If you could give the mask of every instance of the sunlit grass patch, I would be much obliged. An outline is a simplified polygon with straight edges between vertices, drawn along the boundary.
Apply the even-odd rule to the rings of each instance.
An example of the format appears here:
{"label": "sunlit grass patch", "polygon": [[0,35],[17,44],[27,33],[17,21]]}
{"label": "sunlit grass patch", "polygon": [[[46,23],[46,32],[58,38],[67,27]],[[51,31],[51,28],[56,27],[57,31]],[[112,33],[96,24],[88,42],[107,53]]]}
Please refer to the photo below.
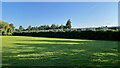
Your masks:
{"label": "sunlit grass patch", "polygon": [[74,39],[70,39],[52,38],[36,37],[18,36],[2,36],[4,37],[0,37],[3,41],[2,42],[3,54],[2,59],[3,57],[3,65],[6,66],[77,66],[92,66],[103,66],[108,65],[106,66],[113,65],[118,65],[116,64],[118,61],[118,55],[117,46],[118,42],[114,41],[109,41],[91,40]]}
{"label": "sunlit grass patch", "polygon": [[98,56],[118,56],[118,54],[114,53],[96,53],[93,55]]}
{"label": "sunlit grass patch", "polygon": [[94,59],[91,61],[102,62],[110,62],[110,60],[106,60],[98,59]]}
{"label": "sunlit grass patch", "polygon": [[72,52],[85,52],[87,50],[79,50],[73,49]]}
{"label": "sunlit grass patch", "polygon": [[[25,42],[21,42],[24,44],[29,44],[27,45],[32,44],[82,44],[84,43],[80,43],[70,42],[61,42],[63,43],[59,42],[31,42],[27,43]],[[18,43],[17,41],[16,43]]]}

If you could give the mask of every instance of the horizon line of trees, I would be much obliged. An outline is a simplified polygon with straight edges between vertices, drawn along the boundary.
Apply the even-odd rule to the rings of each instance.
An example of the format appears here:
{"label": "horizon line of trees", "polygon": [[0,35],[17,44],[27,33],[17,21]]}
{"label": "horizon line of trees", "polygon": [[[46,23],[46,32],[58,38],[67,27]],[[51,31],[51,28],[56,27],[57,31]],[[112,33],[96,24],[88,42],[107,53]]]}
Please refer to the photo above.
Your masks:
{"label": "horizon line of trees", "polygon": [[60,24],[62,25],[58,25],[52,24],[51,26],[47,25],[44,25],[33,27],[30,25],[26,28],[24,28],[21,24],[18,29],[15,29],[15,31],[25,31],[38,30],[43,30],[56,29],[71,29],[72,25],[70,24],[72,23],[69,18],[68,21],[67,20],[66,25]]}
{"label": "horizon line of trees", "polygon": [[70,20],[69,18],[66,24],[67,25],[63,25],[63,24],[59,26],[59,25],[52,24],[51,26],[47,25],[43,25],[36,27],[29,26],[26,28],[22,27],[24,26],[19,26],[18,30],[17,28],[16,30],[14,24],[10,23],[10,24],[7,22],[0,20],[0,33],[3,35],[11,35],[15,32],[13,31],[28,31],[28,32],[32,30],[42,30],[55,29],[71,29],[72,25],[71,24],[72,22]]}

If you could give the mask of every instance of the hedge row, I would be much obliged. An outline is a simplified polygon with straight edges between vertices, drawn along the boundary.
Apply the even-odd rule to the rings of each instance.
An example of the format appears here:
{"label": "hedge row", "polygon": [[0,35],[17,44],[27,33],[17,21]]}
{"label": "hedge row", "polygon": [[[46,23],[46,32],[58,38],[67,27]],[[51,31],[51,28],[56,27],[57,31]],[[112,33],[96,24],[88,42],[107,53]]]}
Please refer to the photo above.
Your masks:
{"label": "hedge row", "polygon": [[120,30],[119,32],[107,31],[83,31],[79,32],[41,32],[35,33],[37,32],[27,33],[15,33],[12,35],[19,36],[29,36],[42,37],[46,37],[59,38],[64,38],[77,39],[85,39],[98,40],[110,40],[119,41],[119,39],[118,39],[120,34]]}

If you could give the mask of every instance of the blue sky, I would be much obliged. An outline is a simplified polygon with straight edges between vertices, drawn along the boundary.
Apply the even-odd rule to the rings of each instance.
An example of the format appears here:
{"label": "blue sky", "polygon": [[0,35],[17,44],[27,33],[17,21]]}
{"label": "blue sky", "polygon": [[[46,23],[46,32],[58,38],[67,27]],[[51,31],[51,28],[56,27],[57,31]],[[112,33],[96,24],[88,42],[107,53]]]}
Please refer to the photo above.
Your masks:
{"label": "blue sky", "polygon": [[63,24],[65,25],[67,20],[70,19],[71,19],[73,28],[74,27],[89,27],[106,26],[114,26],[118,25],[118,3],[116,2],[3,2],[2,5],[2,20],[7,21],[5,22],[13,23],[17,28],[19,25],[23,25],[24,27],[28,27],[30,25],[34,26],[38,26],[46,24],[50,25],[53,24],[59,24],[57,25]]}
{"label": "blue sky", "polygon": [[2,2],[118,2],[120,0],[2,0]]}

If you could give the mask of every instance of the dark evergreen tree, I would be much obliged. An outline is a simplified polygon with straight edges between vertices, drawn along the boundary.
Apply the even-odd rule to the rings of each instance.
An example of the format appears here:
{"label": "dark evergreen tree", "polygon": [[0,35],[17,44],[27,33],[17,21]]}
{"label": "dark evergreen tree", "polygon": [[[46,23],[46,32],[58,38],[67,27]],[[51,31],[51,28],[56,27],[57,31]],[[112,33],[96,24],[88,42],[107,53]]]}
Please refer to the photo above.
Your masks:
{"label": "dark evergreen tree", "polygon": [[71,23],[73,23],[69,20],[71,19],[69,19],[66,24],[66,28],[70,29],[72,27]]}

